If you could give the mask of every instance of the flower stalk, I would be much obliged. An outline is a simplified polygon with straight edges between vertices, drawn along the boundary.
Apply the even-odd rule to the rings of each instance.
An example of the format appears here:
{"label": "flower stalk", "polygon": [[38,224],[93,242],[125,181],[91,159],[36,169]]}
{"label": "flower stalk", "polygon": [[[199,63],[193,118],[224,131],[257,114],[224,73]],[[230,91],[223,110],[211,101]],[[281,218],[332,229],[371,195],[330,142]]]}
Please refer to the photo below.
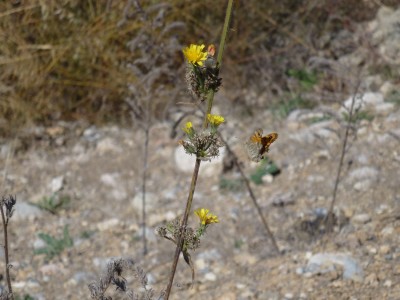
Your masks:
{"label": "flower stalk", "polygon": [[[201,159],[197,156],[194,168],[188,197],[185,210],[184,216],[183,216],[180,228],[180,233],[176,248],[169,280],[165,293],[165,299],[168,300],[170,295],[175,274],[179,258],[184,242],[184,232],[186,228],[189,214],[192,206],[193,198],[197,181],[199,171],[201,163]],[[217,61],[218,71],[221,64],[223,52],[226,40],[228,27],[230,20],[232,9],[233,0],[229,0],[226,12],[223,30],[221,35],[220,46],[218,52]],[[214,94],[216,89],[210,89],[207,94],[207,110],[204,118],[203,127],[204,131],[208,126],[209,121],[208,117],[211,113],[213,102]],[[217,77],[216,82],[218,88],[218,79]]]}

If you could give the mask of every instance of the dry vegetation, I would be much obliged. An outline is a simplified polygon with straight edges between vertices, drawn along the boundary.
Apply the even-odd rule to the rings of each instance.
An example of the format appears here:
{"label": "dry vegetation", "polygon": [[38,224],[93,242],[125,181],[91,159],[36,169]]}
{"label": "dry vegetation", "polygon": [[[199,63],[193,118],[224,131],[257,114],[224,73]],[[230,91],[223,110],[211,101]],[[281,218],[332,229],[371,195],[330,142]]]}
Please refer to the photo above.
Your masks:
{"label": "dry vegetation", "polygon": [[[132,61],[142,59],[141,69],[154,64],[150,59],[153,53],[158,65],[167,64],[175,78],[167,74],[156,82],[159,88],[174,89],[177,95],[182,92],[176,80],[182,61],[180,46],[189,42],[216,41],[220,32],[225,5],[211,1],[140,1],[144,11],[138,10],[134,1],[79,1],[75,0],[53,1],[5,1],[0,4],[0,64],[2,70],[0,76],[0,129],[2,134],[8,133],[17,125],[33,123],[46,124],[55,120],[75,120],[83,118],[91,122],[115,121],[125,123],[127,114],[126,97],[132,95],[128,85],[141,79],[130,68]],[[352,24],[373,18],[380,4],[397,6],[399,1],[326,1],[237,1],[229,38],[229,49],[224,65],[225,74],[241,74],[224,79],[226,84],[237,86],[237,99],[243,99],[239,92],[245,88],[255,88],[276,96],[276,103],[291,88],[288,71],[292,69],[305,69],[311,56],[316,56],[335,59],[352,46],[353,41],[336,50],[331,43],[336,32],[344,28],[352,29]],[[158,118],[166,118],[169,105],[174,99],[164,98],[151,108]],[[146,27],[152,42],[148,48],[130,43]],[[323,74],[324,81],[320,81],[320,88],[330,90],[343,83],[333,81],[330,75]],[[167,55],[160,55],[172,41],[177,47]],[[172,26],[168,34],[164,34],[163,29],[177,23],[185,26]],[[258,105],[245,98],[245,105]]]}

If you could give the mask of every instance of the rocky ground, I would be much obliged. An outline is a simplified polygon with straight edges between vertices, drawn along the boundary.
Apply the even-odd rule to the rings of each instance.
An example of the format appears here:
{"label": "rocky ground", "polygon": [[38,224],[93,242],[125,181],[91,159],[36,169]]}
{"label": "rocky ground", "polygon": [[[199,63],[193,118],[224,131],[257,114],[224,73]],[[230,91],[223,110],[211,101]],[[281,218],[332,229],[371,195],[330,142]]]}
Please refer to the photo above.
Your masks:
{"label": "rocky ground", "polygon": [[[235,169],[224,170],[222,156],[210,162],[202,163],[193,208],[206,207],[219,216],[220,223],[210,226],[201,246],[192,256],[196,271],[195,281],[191,287],[191,272],[182,259],[179,264],[171,299],[400,299],[400,251],[399,244],[400,222],[400,107],[393,98],[398,85],[370,78],[377,87],[367,86],[357,99],[358,120],[353,123],[344,161],[335,210],[335,231],[330,234],[326,233],[322,222],[331,201],[347,124],[343,107],[349,107],[351,99],[342,99],[342,103],[295,110],[282,120],[270,111],[262,111],[253,117],[243,117],[239,109],[231,115],[226,115],[227,123],[221,126],[222,133],[242,163],[245,175],[263,174],[261,166],[248,160],[242,146],[256,127],[278,132],[280,137],[271,147],[269,157],[280,170],[279,174],[262,176],[261,185],[251,181],[252,188],[282,252],[277,254]],[[175,248],[171,243],[155,235],[155,229],[182,214],[187,196],[194,159],[183,153],[176,139],[170,139],[171,124],[157,123],[150,130],[147,193],[147,218],[148,255],[142,256],[141,227],[141,200],[144,134],[140,130],[113,126],[97,127],[82,123],[60,123],[50,127],[31,127],[15,139],[2,140],[0,146],[0,165],[2,172],[2,193],[17,195],[17,205],[9,226],[13,289],[18,296],[29,295],[35,299],[91,299],[87,284],[99,279],[111,258],[130,257],[146,272],[149,283],[157,295],[165,288]],[[127,274],[127,285],[141,292],[137,278]],[[47,245],[66,245],[64,251]],[[197,220],[191,216],[190,225],[195,226]],[[69,232],[61,243],[66,227]],[[1,287],[6,285],[2,272]],[[217,102],[217,111],[225,111]],[[58,243],[47,236],[59,239]]]}
{"label": "rocky ground", "polygon": [[[233,136],[229,142],[241,160],[246,174],[250,176],[260,166],[247,160],[240,143],[250,136],[254,122],[279,133],[279,139],[271,146],[270,157],[280,169],[279,176],[265,175],[261,185],[251,184],[283,254],[275,253],[248,195],[234,170],[222,173],[222,159],[203,163],[195,195],[194,208],[206,207],[219,216],[220,223],[210,227],[201,247],[192,255],[196,268],[195,284],[189,289],[190,269],[181,261],[176,278],[173,299],[346,299],[400,299],[399,234],[400,228],[400,191],[398,186],[400,171],[400,108],[385,101],[380,93],[363,94],[370,101],[366,107],[374,116],[372,120],[361,120],[358,124],[357,137],[351,134],[337,196],[335,233],[327,235],[318,220],[325,214],[331,200],[345,129],[342,121],[328,117],[319,109],[294,111],[285,120],[278,120],[268,111],[252,120],[228,120],[221,130],[225,136]],[[104,272],[106,264],[112,257],[131,257],[147,272],[150,285],[158,292],[165,286],[174,250],[171,243],[155,235],[155,228],[182,214],[194,160],[182,153],[175,140],[171,140],[169,124],[157,124],[151,131],[147,194],[149,254],[143,258],[140,227],[141,211],[141,181],[143,133],[128,128],[106,127],[100,128],[78,124],[61,123],[52,127],[31,129],[25,138],[7,141],[2,146],[2,167],[6,172],[5,191],[16,195],[18,200],[15,213],[10,224],[10,234],[13,283],[17,295],[28,294],[38,299],[90,299],[87,286]],[[38,234],[45,233],[61,240],[66,224],[74,245],[51,258],[34,252],[46,246]],[[53,195],[56,201],[70,200],[52,213],[35,206]],[[8,157],[10,147],[14,147],[14,157]],[[128,284],[135,284],[135,278],[128,277]],[[197,221],[193,217],[190,222],[193,227]]]}

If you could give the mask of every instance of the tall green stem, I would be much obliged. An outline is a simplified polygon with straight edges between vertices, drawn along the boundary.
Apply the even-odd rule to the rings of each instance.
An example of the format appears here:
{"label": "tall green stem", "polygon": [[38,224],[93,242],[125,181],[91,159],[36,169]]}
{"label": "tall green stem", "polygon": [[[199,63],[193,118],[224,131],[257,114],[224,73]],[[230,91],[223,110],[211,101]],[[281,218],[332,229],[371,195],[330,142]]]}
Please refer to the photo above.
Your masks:
{"label": "tall green stem", "polygon": [[[199,171],[201,162],[201,160],[197,158],[195,164],[191,184],[187,201],[184,215],[181,223],[180,230],[180,235],[177,244],[171,271],[168,285],[165,292],[165,300],[168,300],[170,295],[175,274],[180,254],[181,253],[184,241],[184,232],[186,229],[188,219],[192,204]],[[232,8],[233,0],[229,0],[226,12],[224,25],[223,30],[221,36],[220,44],[218,52],[217,60],[219,68],[221,65],[223,52],[225,44]],[[213,104],[214,92],[210,92],[207,97],[207,109],[206,113],[204,117],[203,128],[207,128],[208,122],[207,115],[211,113],[212,106]]]}
{"label": "tall green stem", "polygon": [[[219,48],[218,47],[217,61],[218,67],[221,68],[222,62],[223,53],[226,41],[227,34],[230,21],[231,13],[232,12],[233,0],[229,0],[228,5],[226,11],[225,19],[220,41]],[[211,113],[213,103],[214,95],[214,91],[210,91],[208,94],[207,99],[207,108],[203,124],[203,128],[207,128],[208,122],[207,115]]]}

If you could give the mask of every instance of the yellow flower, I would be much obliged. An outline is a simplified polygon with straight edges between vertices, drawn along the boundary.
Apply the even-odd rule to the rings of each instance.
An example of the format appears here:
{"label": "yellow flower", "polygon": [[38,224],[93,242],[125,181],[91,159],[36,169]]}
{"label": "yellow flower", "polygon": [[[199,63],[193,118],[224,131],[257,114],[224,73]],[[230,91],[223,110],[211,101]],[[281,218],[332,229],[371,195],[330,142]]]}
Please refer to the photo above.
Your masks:
{"label": "yellow flower", "polygon": [[191,134],[189,133],[192,132],[193,128],[192,122],[188,121],[190,122],[188,122],[184,125],[186,126],[181,129],[187,134]]}
{"label": "yellow flower", "polygon": [[202,225],[206,225],[214,223],[219,223],[218,217],[217,216],[210,213],[209,215],[209,209],[200,208],[202,209],[197,209],[197,210],[193,212],[198,216]]}
{"label": "yellow flower", "polygon": [[215,126],[219,126],[221,123],[225,122],[225,120],[222,116],[218,115],[216,115],[208,114],[207,116],[208,120],[211,124]]}
{"label": "yellow flower", "polygon": [[207,52],[203,52],[202,50],[204,49],[205,45],[198,45],[192,44],[188,47],[185,47],[183,50],[184,55],[188,61],[189,62],[193,64],[197,64],[202,67],[204,61],[207,59]]}

